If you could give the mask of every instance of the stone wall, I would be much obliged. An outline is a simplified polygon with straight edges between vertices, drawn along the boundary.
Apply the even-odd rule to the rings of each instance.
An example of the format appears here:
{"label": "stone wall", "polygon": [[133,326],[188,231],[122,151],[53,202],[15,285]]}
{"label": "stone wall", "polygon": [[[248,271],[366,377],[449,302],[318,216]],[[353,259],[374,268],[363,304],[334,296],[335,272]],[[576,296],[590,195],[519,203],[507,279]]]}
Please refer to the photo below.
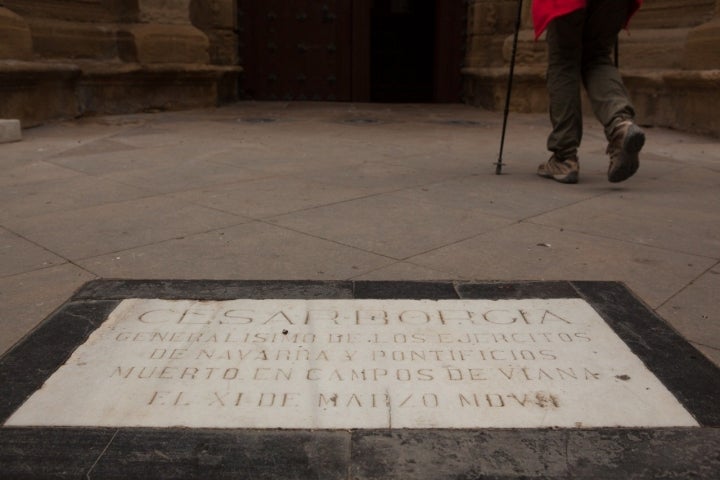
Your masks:
{"label": "stone wall", "polygon": [[[645,0],[643,7],[633,19],[627,32],[621,32],[619,46],[621,71],[635,103],[640,123],[675,128],[720,136],[720,121],[714,111],[714,105],[720,98],[720,13],[720,0]],[[515,18],[518,0],[473,0],[471,4],[471,19],[469,25],[469,51],[464,71],[468,101],[487,108],[502,109],[504,105]],[[535,43],[531,27],[530,0],[525,0],[522,27],[520,34],[511,107],[515,111],[538,112],[547,111],[547,93],[545,88],[546,48],[543,38]]]}
{"label": "stone wall", "polygon": [[4,98],[0,106],[0,118],[20,118],[26,127],[50,120],[99,113],[123,113],[154,109],[173,109],[215,105],[236,98],[234,85],[241,70],[234,55],[230,54],[234,24],[233,0],[195,1],[191,0],[46,0],[0,0],[0,91]]}
{"label": "stone wall", "polygon": [[[236,99],[236,84],[239,74],[235,0],[20,0],[0,0],[0,118],[20,118],[26,127],[53,119],[100,113],[115,113],[210,106]],[[640,122],[720,135],[720,121],[713,111],[720,88],[720,0],[645,0],[645,5],[631,24],[630,33],[620,35],[620,67],[637,105]],[[468,48],[464,71],[467,101],[487,108],[503,109],[513,31],[518,0],[468,0]],[[547,95],[544,84],[545,42],[534,42],[530,24],[530,0],[525,0],[512,105],[513,110],[538,112],[547,110]]]}

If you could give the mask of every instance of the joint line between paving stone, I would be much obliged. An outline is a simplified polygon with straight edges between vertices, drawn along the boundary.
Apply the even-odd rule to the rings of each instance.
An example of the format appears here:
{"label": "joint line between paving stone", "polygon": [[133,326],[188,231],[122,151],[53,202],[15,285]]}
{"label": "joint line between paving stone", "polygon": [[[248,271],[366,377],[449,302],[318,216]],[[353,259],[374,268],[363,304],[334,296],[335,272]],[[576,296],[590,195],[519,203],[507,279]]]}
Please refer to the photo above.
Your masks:
{"label": "joint line between paving stone", "polygon": [[[287,215],[340,205],[347,203],[388,195],[393,195],[401,192],[434,185],[439,185],[448,181],[465,178],[460,175],[456,175],[443,180],[419,184],[381,192],[371,193],[319,205],[315,205],[283,213],[270,215],[265,217],[247,217],[255,220],[262,221],[282,217]],[[299,180],[326,186],[336,187],[338,185],[334,183],[318,181],[310,181],[294,175],[280,175],[277,177],[287,177]],[[216,210],[227,213],[234,213],[220,209]],[[501,219],[506,217],[497,216]],[[423,202],[427,204],[432,202]],[[200,206],[206,205],[196,204]],[[488,214],[494,216],[498,215]]]}
{"label": "joint line between paving stone", "polygon": [[[268,220],[281,217],[288,215],[300,213],[317,209],[339,205],[355,201],[368,199],[374,197],[385,195],[387,193],[395,193],[393,192],[383,192],[379,193],[374,193],[332,202],[318,205],[313,205],[298,209],[282,213],[269,215],[262,217],[246,217],[253,220],[266,222],[272,224]],[[326,186],[335,186],[337,185],[318,182],[314,182]],[[219,209],[220,212],[233,213],[223,210]],[[292,177],[292,178],[307,181],[301,178]]]}
{"label": "joint line between paving stone", "polygon": [[675,298],[686,290],[702,277],[707,274],[712,270],[720,266],[720,261],[718,261],[714,264],[703,271],[694,278],[679,290],[672,295],[655,309],[656,312],[665,306]]}
{"label": "joint line between paving stone", "polygon": [[258,223],[262,223],[266,225],[283,229],[295,233],[307,236],[312,238],[329,242],[348,248],[371,254],[396,261],[396,262],[404,260],[401,258],[397,258],[384,254],[367,250],[335,240],[323,237],[310,233],[276,224],[263,220],[258,220]]}
{"label": "joint line between paving stone", "polygon": [[21,239],[47,252],[64,260],[64,263],[55,264],[44,267],[21,272],[5,276],[0,276],[0,278],[9,278],[17,275],[40,271],[60,266],[64,264],[69,264],[76,267],[85,272],[92,275],[97,278],[100,278],[97,274],[83,267],[72,260],[57,252],[55,252],[46,247],[3,225],[0,225],[0,227]]}
{"label": "joint line between paving stone", "polygon": [[98,457],[88,471],[85,477],[87,480],[91,480],[91,476],[92,472],[109,448],[120,431],[121,430],[117,429]]}
{"label": "joint line between paving stone", "polygon": [[564,205],[529,216],[519,220],[518,223],[530,223],[536,225],[541,225],[546,226],[546,225],[530,221],[533,220],[532,219],[570,207],[574,206],[606,196],[610,195],[614,192],[608,192],[604,193],[599,193],[595,195],[585,198],[580,199],[574,202],[569,203]]}
{"label": "joint line between paving stone", "polygon": [[[235,224],[231,224],[217,228],[213,228],[209,230],[189,233],[184,234],[180,234],[171,238],[161,239],[157,241],[143,244],[136,245],[118,250],[102,253],[88,257],[83,257],[76,260],[80,261],[84,261],[109,255],[122,254],[120,253],[129,252],[138,249],[156,245],[160,245],[169,242],[183,239],[191,235],[201,235],[219,232],[223,230],[253,223],[252,219],[247,219],[251,221]],[[90,273],[97,276],[94,272],[84,269]],[[75,264],[72,260],[66,259],[69,262]]]}
{"label": "joint line between paving stone", "polygon": [[[395,265],[408,264],[419,268],[423,268],[437,273],[438,274],[447,275],[449,276],[441,279],[449,279],[451,274],[449,272],[445,272],[432,268],[428,267],[405,260],[396,260],[394,264],[380,266],[357,274],[347,278],[349,280],[353,280],[362,279],[361,277],[389,268]],[[432,281],[438,281],[438,278],[433,278]]]}
{"label": "joint line between paving stone", "polygon": [[[528,224],[541,227],[553,229],[559,228],[563,231],[587,236],[597,238],[630,244],[633,245],[679,254],[691,256],[704,259],[713,260],[719,263],[716,257],[681,250],[677,250],[650,244],[628,240],[600,234],[585,232],[581,230],[577,230],[570,228],[525,220],[520,220],[517,224]],[[710,267],[714,269],[717,264]]]}
{"label": "joint line between paving stone", "polygon": [[[410,259],[428,254],[444,248],[450,247],[474,239],[507,229],[523,223],[521,220],[517,222],[513,222],[507,225],[501,226],[497,228],[471,235],[467,237],[456,240],[449,243],[432,248],[428,250],[416,253],[408,257],[396,259],[407,263]],[[497,218],[503,218],[502,216]]]}

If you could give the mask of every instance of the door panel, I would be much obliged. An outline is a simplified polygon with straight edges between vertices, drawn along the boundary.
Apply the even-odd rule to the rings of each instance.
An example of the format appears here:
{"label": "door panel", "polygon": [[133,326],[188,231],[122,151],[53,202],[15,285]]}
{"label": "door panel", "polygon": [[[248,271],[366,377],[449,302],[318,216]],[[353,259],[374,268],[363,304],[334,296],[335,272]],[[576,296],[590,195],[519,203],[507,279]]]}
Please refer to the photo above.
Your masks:
{"label": "door panel", "polygon": [[244,96],[259,100],[351,100],[352,93],[352,0],[259,0],[239,0],[241,65],[245,68],[243,86]]}
{"label": "door panel", "polygon": [[244,69],[240,97],[259,100],[402,101],[427,102],[433,101],[454,102],[461,99],[461,71],[464,54],[466,7],[466,0],[238,0],[240,63]]}

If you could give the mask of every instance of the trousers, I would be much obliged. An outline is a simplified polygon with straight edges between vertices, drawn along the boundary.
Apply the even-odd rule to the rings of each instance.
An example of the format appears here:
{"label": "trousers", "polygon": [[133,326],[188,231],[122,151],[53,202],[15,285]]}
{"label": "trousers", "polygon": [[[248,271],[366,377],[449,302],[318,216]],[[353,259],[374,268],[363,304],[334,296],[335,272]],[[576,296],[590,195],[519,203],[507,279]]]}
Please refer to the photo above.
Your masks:
{"label": "trousers", "polygon": [[583,130],[583,120],[581,100],[581,85],[585,88],[594,114],[604,127],[605,135],[609,139],[615,127],[621,122],[635,117],[635,111],[621,77],[611,58],[618,34],[623,27],[633,4],[632,0],[588,0],[587,7],[554,19],[547,27],[548,62],[547,75],[552,131],[548,138],[547,147],[560,160],[575,157],[582,140]]}

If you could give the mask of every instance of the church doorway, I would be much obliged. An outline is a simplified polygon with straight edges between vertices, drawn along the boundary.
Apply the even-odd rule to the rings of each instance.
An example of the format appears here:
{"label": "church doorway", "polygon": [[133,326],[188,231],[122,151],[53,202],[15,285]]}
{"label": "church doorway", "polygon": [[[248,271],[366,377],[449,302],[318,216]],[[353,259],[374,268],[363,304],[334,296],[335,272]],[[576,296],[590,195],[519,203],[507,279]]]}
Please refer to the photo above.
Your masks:
{"label": "church doorway", "polygon": [[242,98],[260,100],[372,101],[377,102],[460,102],[462,85],[461,72],[465,40],[466,1],[462,0],[238,0],[238,25],[240,64],[244,70],[240,86]]}

